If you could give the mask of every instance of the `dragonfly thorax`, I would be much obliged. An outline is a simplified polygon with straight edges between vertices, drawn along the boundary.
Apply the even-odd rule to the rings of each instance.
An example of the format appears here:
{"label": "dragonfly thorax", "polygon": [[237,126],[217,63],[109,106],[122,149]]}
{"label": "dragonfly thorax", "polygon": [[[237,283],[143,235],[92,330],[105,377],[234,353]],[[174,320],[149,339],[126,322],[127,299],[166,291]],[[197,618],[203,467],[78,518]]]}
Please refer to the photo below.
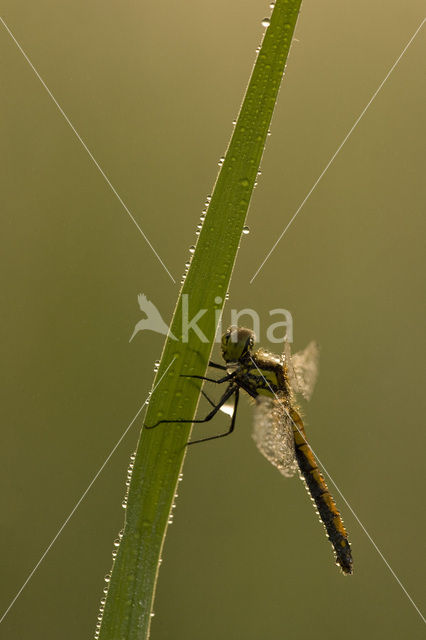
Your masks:
{"label": "dragonfly thorax", "polygon": [[279,396],[281,401],[285,400],[291,394],[282,360],[269,355],[261,349],[249,355],[249,361],[242,363],[236,376],[237,383],[253,397],[262,396],[272,397],[273,398]]}

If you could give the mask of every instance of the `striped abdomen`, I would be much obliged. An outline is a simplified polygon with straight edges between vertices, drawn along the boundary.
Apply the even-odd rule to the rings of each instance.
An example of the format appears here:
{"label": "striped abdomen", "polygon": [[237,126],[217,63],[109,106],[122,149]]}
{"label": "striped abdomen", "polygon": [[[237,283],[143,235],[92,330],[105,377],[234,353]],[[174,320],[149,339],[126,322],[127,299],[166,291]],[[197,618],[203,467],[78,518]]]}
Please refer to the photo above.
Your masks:
{"label": "striped abdomen", "polygon": [[327,535],[335,551],[337,564],[341,567],[344,574],[352,574],[352,556],[348,536],[338,509],[319,470],[314,455],[306,440],[302,419],[295,410],[291,410],[291,414],[295,444],[295,453],[300,472],[306,484],[307,488],[317,507],[321,519],[326,529]]}

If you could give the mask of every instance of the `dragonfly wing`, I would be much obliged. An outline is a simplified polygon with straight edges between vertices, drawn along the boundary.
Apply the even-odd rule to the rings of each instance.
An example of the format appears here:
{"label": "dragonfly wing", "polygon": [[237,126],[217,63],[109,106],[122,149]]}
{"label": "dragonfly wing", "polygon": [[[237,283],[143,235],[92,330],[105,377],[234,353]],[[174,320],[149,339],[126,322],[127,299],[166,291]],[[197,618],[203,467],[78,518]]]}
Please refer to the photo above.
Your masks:
{"label": "dragonfly wing", "polygon": [[315,386],[318,375],[319,349],[318,345],[315,341],[311,341],[303,351],[298,352],[291,356],[289,344],[286,342],[284,354],[288,369],[288,373],[293,390],[298,393],[301,393],[305,399],[310,400]]}
{"label": "dragonfly wing", "polygon": [[234,410],[234,406],[233,402],[232,404],[225,403],[225,404],[221,406],[220,411],[231,417],[233,416]]}
{"label": "dragonfly wing", "polygon": [[285,410],[284,405],[278,401],[271,398],[262,397],[258,397],[256,401],[254,421],[253,438],[259,450],[265,457],[270,462],[285,476],[289,477],[293,476],[297,469],[297,463],[295,457],[295,450],[293,430],[291,421],[288,414]]}

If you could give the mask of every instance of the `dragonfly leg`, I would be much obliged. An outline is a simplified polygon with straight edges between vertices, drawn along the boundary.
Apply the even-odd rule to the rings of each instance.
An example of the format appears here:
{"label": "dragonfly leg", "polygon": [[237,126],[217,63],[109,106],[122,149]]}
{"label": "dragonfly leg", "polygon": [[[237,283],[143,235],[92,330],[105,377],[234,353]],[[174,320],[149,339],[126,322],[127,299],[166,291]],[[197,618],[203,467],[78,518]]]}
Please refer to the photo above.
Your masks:
{"label": "dragonfly leg", "polygon": [[221,384],[228,381],[232,380],[235,376],[237,372],[233,372],[219,379],[214,379],[207,377],[196,375],[187,375],[181,374],[180,378],[181,377],[199,379],[206,381],[212,382],[217,384]]}
{"label": "dragonfly leg", "polygon": [[202,395],[205,397],[212,407],[213,407],[217,406],[215,404],[210,398],[204,391],[205,390],[201,390]]}
{"label": "dragonfly leg", "polygon": [[239,389],[234,390],[235,396],[233,414],[232,413],[231,423],[229,428],[226,432],[212,436],[196,440],[191,441],[187,443],[187,446],[204,442],[224,437],[231,434],[234,430],[236,421],[237,410],[239,398]]}
{"label": "dragonfly leg", "polygon": [[210,367],[220,369],[226,371],[227,369],[227,367],[221,364],[215,363],[213,361],[209,361],[209,365]]}
{"label": "dragonfly leg", "polygon": [[230,384],[225,392],[217,404],[213,408],[205,418],[201,419],[170,419],[172,420],[163,419],[151,426],[144,425],[145,429],[152,429],[163,423],[202,423],[210,421],[217,413],[220,409],[230,397],[238,392],[238,388],[231,384]]}

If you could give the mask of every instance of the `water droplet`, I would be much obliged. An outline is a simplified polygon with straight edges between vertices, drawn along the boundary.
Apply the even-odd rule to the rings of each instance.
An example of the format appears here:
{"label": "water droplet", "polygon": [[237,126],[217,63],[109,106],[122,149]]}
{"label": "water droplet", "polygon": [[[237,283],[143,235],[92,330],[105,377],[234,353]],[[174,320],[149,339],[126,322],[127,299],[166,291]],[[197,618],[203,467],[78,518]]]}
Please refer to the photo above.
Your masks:
{"label": "water droplet", "polygon": [[270,18],[264,18],[261,23],[263,27],[269,27],[270,23]]}
{"label": "water droplet", "polygon": [[250,232],[250,228],[246,225],[245,225],[242,230],[242,232],[244,235],[248,235]]}
{"label": "water droplet", "polygon": [[189,252],[193,254],[195,251],[196,248],[194,245],[190,246],[189,251]]}

